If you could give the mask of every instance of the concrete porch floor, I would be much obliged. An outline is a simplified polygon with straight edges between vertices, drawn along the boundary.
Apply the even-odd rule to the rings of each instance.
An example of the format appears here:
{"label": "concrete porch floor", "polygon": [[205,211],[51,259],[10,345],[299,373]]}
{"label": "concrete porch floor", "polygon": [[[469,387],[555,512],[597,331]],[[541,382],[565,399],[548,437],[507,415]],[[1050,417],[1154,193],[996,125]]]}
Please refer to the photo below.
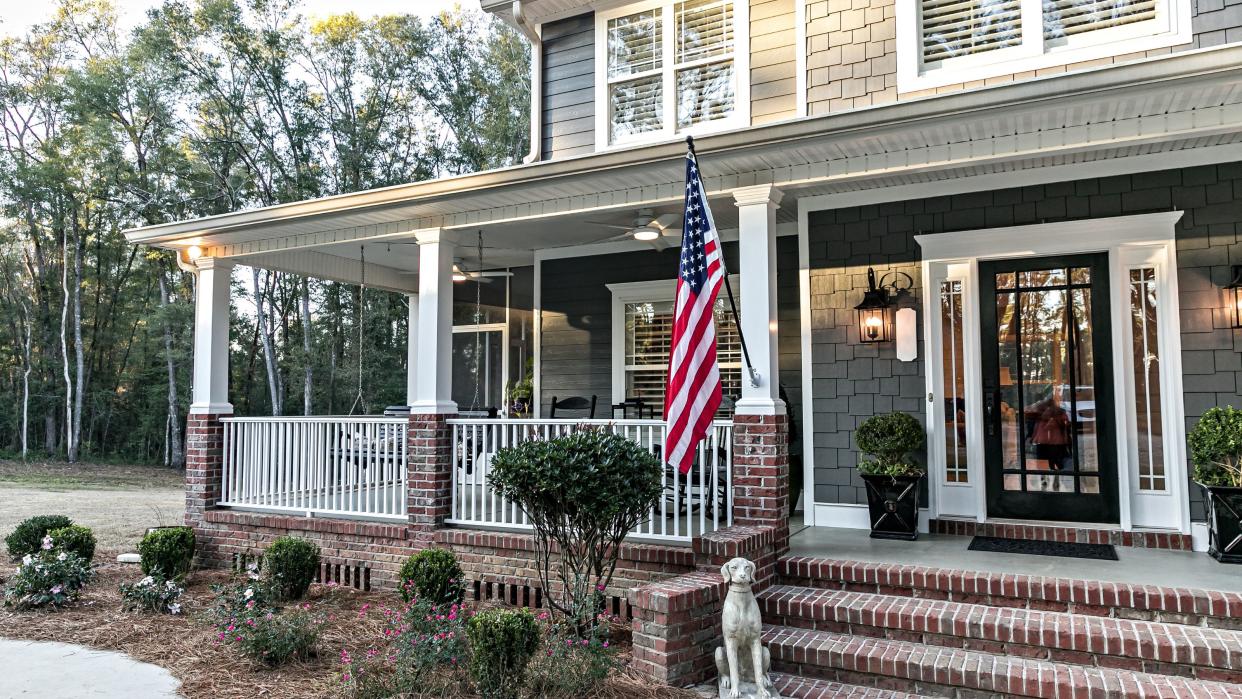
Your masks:
{"label": "concrete porch floor", "polygon": [[881,563],[902,564],[985,572],[1021,574],[1123,583],[1193,588],[1242,593],[1242,566],[1221,564],[1205,553],[1137,548],[1117,547],[1119,561],[1105,561],[1032,555],[979,552],[967,550],[972,537],[923,534],[914,542],[871,539],[868,530],[804,526],[800,516],[791,519],[790,555]]}

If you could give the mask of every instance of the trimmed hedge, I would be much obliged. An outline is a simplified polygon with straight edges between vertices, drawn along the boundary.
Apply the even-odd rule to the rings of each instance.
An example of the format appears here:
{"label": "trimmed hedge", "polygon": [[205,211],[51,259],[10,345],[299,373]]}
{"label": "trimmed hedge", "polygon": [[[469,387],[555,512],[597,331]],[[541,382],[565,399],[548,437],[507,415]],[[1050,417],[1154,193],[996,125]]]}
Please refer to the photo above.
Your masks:
{"label": "trimmed hedge", "polygon": [[8,548],[10,556],[15,559],[20,558],[28,554],[33,554],[41,549],[43,539],[50,531],[72,526],[73,522],[69,517],[62,515],[37,515],[23,521],[6,537],[5,542]]}
{"label": "trimmed hedge", "polygon": [[317,545],[308,540],[289,536],[277,538],[268,548],[263,555],[263,567],[277,594],[282,600],[296,600],[305,596],[319,566],[320,560],[320,551]]}
{"label": "trimmed hedge", "polygon": [[423,550],[409,557],[405,562],[399,572],[400,590],[405,602],[415,598],[439,605],[460,604],[464,598],[463,573],[452,550],[431,548]]}
{"label": "trimmed hedge", "polygon": [[53,549],[75,553],[87,562],[93,561],[97,542],[96,538],[91,529],[83,526],[75,525],[52,530],[47,534],[52,538]]}
{"label": "trimmed hedge", "polygon": [[526,668],[540,644],[540,628],[534,616],[526,609],[514,610],[492,607],[475,615],[467,621],[467,633],[471,646],[470,672],[481,695],[487,699],[513,699],[519,696],[525,681]]}
{"label": "trimmed hedge", "polygon": [[148,533],[138,545],[142,571],[149,575],[157,574],[168,580],[181,581],[187,576],[191,568],[196,547],[196,539],[192,527],[170,527],[156,529]]}

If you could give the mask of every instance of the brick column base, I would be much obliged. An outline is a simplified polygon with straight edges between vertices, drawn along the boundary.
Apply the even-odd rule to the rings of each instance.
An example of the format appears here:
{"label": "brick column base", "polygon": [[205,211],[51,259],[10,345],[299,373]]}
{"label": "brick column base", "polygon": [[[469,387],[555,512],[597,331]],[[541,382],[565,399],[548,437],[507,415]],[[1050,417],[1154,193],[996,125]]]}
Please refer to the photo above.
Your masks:
{"label": "brick column base", "polygon": [[220,419],[231,416],[227,414],[192,413],[188,416],[186,436],[186,502],[185,523],[195,528],[202,523],[206,510],[214,508],[220,499],[223,474],[223,451],[224,429]]}
{"label": "brick column base", "polygon": [[407,435],[408,445],[407,506],[411,536],[417,543],[417,549],[434,544],[435,530],[443,526],[451,511],[452,429],[447,420],[456,416],[441,414],[410,414]]}
{"label": "brick column base", "polygon": [[769,528],[773,531],[776,557],[788,552],[789,530],[789,424],[787,415],[736,415],[734,419],[733,484],[734,493],[733,518],[734,525]]}

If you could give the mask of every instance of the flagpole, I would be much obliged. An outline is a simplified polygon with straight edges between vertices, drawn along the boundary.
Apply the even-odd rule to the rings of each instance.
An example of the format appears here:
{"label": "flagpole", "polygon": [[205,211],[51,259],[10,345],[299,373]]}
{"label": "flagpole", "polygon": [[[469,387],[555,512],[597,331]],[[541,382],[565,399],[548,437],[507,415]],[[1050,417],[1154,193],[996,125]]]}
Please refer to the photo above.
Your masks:
{"label": "flagpole", "polygon": [[[722,268],[724,285],[739,338],[744,360],[749,376],[751,387],[760,387],[760,375],[754,368],[751,362],[745,338],[740,321],[740,316],[730,282],[724,255],[720,255],[720,263]],[[702,176],[702,168],[698,161],[692,136],[687,135],[686,140],[689,151],[694,155],[696,164],[698,164],[700,180]]]}

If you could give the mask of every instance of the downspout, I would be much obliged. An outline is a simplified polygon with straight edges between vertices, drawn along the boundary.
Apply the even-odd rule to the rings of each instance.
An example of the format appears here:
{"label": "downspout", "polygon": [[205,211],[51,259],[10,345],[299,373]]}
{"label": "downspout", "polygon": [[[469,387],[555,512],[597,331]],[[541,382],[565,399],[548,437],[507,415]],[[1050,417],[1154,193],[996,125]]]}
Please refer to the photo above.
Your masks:
{"label": "downspout", "polygon": [[511,7],[514,24],[531,44],[531,81],[530,132],[530,151],[523,159],[522,163],[530,163],[538,161],[541,155],[541,140],[542,66],[542,42],[538,26],[532,23],[525,13],[522,0],[514,0]]}

